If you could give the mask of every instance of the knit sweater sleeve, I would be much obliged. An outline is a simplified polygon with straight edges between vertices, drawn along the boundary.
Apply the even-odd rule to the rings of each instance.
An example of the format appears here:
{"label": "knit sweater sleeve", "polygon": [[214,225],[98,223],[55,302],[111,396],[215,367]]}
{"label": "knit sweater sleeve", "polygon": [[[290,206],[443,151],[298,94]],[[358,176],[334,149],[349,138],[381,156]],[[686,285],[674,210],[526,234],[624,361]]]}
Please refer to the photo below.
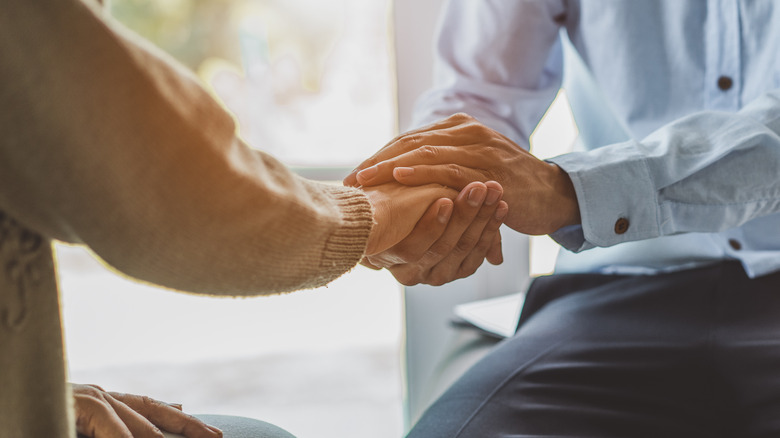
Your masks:
{"label": "knit sweater sleeve", "polygon": [[190,72],[107,18],[90,3],[77,0],[8,1],[0,18],[0,79],[5,85],[0,88],[0,206],[25,224],[54,239],[85,244],[116,269],[142,280],[190,292],[235,295],[271,293],[323,285],[352,268],[362,257],[372,225],[372,209],[364,194],[356,189],[324,185],[298,177],[272,157],[247,147],[237,136],[233,119],[212,99]]}

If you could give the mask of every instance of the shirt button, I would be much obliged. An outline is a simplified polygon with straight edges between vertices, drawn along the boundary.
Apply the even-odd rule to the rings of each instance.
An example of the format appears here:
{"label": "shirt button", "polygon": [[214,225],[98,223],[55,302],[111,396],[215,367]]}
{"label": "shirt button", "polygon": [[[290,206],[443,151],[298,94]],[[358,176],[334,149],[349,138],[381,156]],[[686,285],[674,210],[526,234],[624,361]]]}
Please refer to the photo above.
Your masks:
{"label": "shirt button", "polygon": [[720,90],[725,91],[731,89],[733,85],[733,79],[727,76],[720,76],[717,81],[717,85]]}
{"label": "shirt button", "polygon": [[729,238],[728,243],[731,247],[733,249],[738,251],[742,249],[742,245],[741,244],[738,240],[734,239],[730,239]]}
{"label": "shirt button", "polygon": [[625,218],[619,218],[616,222],[614,228],[615,233],[620,235],[626,233],[628,229],[630,224],[628,220]]}

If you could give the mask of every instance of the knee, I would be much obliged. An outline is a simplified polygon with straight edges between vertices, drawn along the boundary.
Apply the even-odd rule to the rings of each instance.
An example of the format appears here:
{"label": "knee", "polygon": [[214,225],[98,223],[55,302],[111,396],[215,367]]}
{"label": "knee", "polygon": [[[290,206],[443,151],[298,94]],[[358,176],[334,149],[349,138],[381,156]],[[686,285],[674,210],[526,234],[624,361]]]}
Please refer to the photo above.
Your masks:
{"label": "knee", "polygon": [[296,438],[292,434],[277,426],[255,419],[244,417],[221,415],[195,415],[200,419],[207,424],[217,427],[223,431],[223,438]]}

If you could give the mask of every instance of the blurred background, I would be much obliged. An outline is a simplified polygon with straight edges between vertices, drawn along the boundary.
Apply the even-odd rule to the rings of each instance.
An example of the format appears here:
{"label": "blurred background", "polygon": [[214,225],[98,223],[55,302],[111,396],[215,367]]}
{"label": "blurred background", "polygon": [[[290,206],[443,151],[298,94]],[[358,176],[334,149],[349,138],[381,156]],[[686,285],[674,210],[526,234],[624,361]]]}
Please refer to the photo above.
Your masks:
{"label": "blurred background", "polygon": [[[112,271],[83,248],[60,245],[56,246],[70,377],[74,382],[99,384],[109,390],[146,394],[168,402],[183,403],[187,412],[244,415],[275,423],[301,438],[400,437],[403,429],[400,351],[403,332],[403,290],[387,272],[358,268],[324,288],[277,296],[246,299],[219,299],[180,294],[131,280]],[[391,0],[110,0],[111,15],[195,71],[206,86],[235,116],[240,134],[251,146],[267,151],[306,176],[334,181],[397,134]],[[533,147],[549,157],[565,151],[577,134],[562,93],[533,138]],[[545,237],[532,239],[531,273],[537,275],[550,271],[558,247]]]}
{"label": "blurred background", "polygon": [[386,142],[395,129],[392,65],[389,13],[391,4],[388,0],[333,0],[326,2],[307,0],[111,0],[110,7],[113,16],[178,59],[197,73],[235,114],[239,122],[241,135],[253,146],[268,151],[293,166],[343,166],[361,161],[369,150],[375,150]]}

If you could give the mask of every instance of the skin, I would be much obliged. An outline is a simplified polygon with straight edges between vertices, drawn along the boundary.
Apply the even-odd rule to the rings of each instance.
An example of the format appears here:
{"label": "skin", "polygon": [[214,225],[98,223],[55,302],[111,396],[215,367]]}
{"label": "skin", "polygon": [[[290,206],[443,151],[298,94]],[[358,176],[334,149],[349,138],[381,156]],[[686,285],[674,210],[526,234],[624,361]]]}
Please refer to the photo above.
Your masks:
{"label": "skin", "polygon": [[145,396],[108,392],[95,385],[72,384],[75,407],[77,433],[92,438],[163,438],[162,430],[183,435],[188,438],[222,438],[222,432],[218,429],[207,425],[196,418],[182,412],[181,406],[164,403]]}
{"label": "skin", "polygon": [[452,199],[457,196],[457,192],[439,184],[426,184],[413,187],[413,190],[392,180],[382,184],[364,188],[365,193],[374,210],[374,224],[367,243],[366,254],[375,254],[383,252],[398,243],[411,232],[417,222],[423,215],[434,201],[443,198]]}
{"label": "skin", "polygon": [[[379,253],[368,252],[362,263],[366,266],[377,269],[387,268],[400,283],[408,286],[420,283],[438,285],[473,274],[486,258],[493,265],[503,261],[499,228],[508,212],[508,205],[501,199],[503,188],[493,180],[486,183],[474,182],[467,184],[454,200],[442,197],[432,204],[413,228],[407,237],[391,247]],[[372,188],[365,188],[371,198]]]}
{"label": "skin", "polygon": [[392,181],[411,186],[436,183],[459,189],[473,181],[497,181],[504,189],[504,199],[510,207],[505,223],[516,231],[532,235],[549,234],[563,227],[581,223],[579,208],[573,184],[567,174],[557,166],[538,159],[498,132],[489,128],[466,114],[457,114],[439,122],[397,137],[373,156],[362,163],[343,181],[347,185],[360,185],[367,187]]}

